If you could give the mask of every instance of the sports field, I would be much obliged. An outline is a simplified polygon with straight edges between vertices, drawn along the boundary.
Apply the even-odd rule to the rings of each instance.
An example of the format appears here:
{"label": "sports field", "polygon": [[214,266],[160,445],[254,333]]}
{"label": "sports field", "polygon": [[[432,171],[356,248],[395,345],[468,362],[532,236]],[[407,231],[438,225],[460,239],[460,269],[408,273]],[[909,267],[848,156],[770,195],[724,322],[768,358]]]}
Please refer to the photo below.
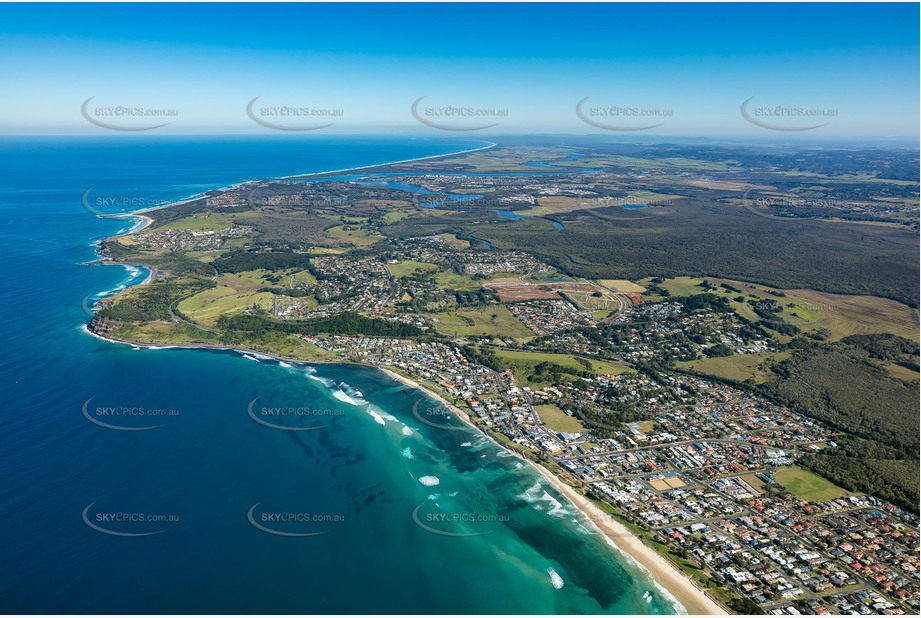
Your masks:
{"label": "sports field", "polygon": [[807,470],[794,466],[786,466],[777,469],[774,474],[775,482],[797,497],[810,502],[824,502],[849,495],[847,491],[837,486],[823,478]]}

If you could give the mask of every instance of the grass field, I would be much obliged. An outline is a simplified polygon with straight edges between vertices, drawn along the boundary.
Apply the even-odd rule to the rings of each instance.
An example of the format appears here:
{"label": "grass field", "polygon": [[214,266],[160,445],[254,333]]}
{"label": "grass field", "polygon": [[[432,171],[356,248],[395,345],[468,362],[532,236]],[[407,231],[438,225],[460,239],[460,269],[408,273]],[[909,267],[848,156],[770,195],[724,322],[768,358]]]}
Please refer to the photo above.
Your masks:
{"label": "grass field", "polygon": [[786,466],[777,469],[774,474],[775,482],[797,497],[810,502],[824,502],[849,495],[848,492],[823,478],[811,472],[795,466]]}
{"label": "grass field", "polygon": [[226,287],[233,288],[238,291],[254,291],[259,288],[271,285],[264,277],[271,274],[269,270],[261,269],[257,270],[245,271],[237,273],[229,273],[223,274],[220,278],[220,283]]}
{"label": "grass field", "polygon": [[526,155],[502,149],[492,149],[443,159],[433,164],[431,161],[422,161],[405,164],[405,167],[429,169],[442,164],[454,166],[459,164],[472,167],[472,171],[485,172],[530,169],[522,166],[524,161],[550,160],[562,157],[567,153],[568,149],[564,148],[549,148],[540,147],[528,151]]}
{"label": "grass field", "polygon": [[[710,278],[709,282],[717,286],[724,283],[740,290],[745,298],[745,303],[734,300],[740,294],[720,287],[709,292],[727,298],[739,314],[754,322],[758,318],[747,300],[773,300],[784,308],[780,315],[783,320],[805,331],[813,331],[823,328],[831,331],[830,342],[856,334],[892,333],[915,341],[919,340],[917,311],[899,302],[879,297],[835,294],[803,289],[778,290],[768,286],[724,279]],[[674,295],[681,296],[697,294],[709,291],[701,287],[702,278],[679,277],[669,279],[659,285]],[[784,296],[769,294],[771,290],[781,292]],[[648,285],[648,279],[640,282]]]}
{"label": "grass field", "polygon": [[214,326],[221,315],[239,313],[249,306],[256,305],[267,307],[271,305],[273,295],[271,293],[239,292],[233,288],[225,286],[219,286],[196,294],[180,302],[177,309],[191,321],[207,326]]}
{"label": "grass field", "polygon": [[350,229],[345,229],[346,226],[334,226],[325,230],[325,234],[329,237],[340,242],[350,244],[358,247],[373,245],[384,237],[369,232],[362,228],[350,226]]}
{"label": "grass field", "polygon": [[282,341],[274,342],[272,351],[282,356],[308,361],[333,361],[339,358],[337,354],[320,348],[313,344],[293,336],[291,336]]}
{"label": "grass field", "polygon": [[607,201],[593,201],[588,198],[579,198],[563,196],[557,196],[541,197],[537,206],[523,210],[515,211],[517,215],[540,217],[549,216],[594,208],[601,208],[633,203],[658,204],[683,198],[684,196],[672,194],[662,194],[649,191],[635,191],[628,197]]}
{"label": "grass field", "polygon": [[251,217],[256,213],[251,212],[249,213],[220,213],[188,217],[171,222],[164,226],[164,229],[175,229],[197,231],[217,231],[229,228],[232,221],[244,219]]}
{"label": "grass field", "polygon": [[388,212],[385,212],[381,219],[388,225],[412,216],[417,211],[413,210],[392,210]]}
{"label": "grass field", "polygon": [[222,249],[215,250],[189,251],[185,253],[186,257],[205,263],[210,263],[226,252]]}
{"label": "grass field", "polygon": [[759,492],[763,493],[765,483],[754,474],[750,474],[742,476],[742,480],[747,483]]}
{"label": "grass field", "polygon": [[501,305],[492,305],[487,307],[455,310],[448,313],[432,314],[428,317],[438,320],[435,324],[436,330],[444,334],[452,336],[468,336],[472,335],[522,339],[530,338],[532,334],[507,308]]}
{"label": "grass field", "polygon": [[[513,350],[497,349],[493,351],[505,368],[510,368],[515,376],[518,386],[525,386],[538,387],[545,384],[538,382],[533,382],[528,379],[537,364],[543,362],[550,362],[580,372],[586,371],[588,368],[582,364],[578,358],[572,355]],[[614,375],[634,371],[633,369],[619,364],[591,359],[583,359],[590,364],[592,372],[596,375]]]}
{"label": "grass field", "polygon": [[396,210],[385,213],[382,217],[382,219],[385,224],[390,224],[395,223],[405,218],[410,216],[415,213],[415,210]]}
{"label": "grass field", "polygon": [[434,271],[440,268],[434,264],[410,260],[405,260],[395,264],[386,264],[387,269],[393,277],[400,278],[412,274],[418,270],[425,271]]}
{"label": "grass field", "polygon": [[645,434],[650,432],[654,429],[655,422],[651,420],[647,420],[643,421],[638,421],[634,423],[637,427],[640,432]]}
{"label": "grass field", "polygon": [[621,155],[607,155],[592,159],[592,167],[606,166],[623,167],[638,169],[655,169],[662,168],[698,170],[708,170],[712,171],[734,169],[724,163],[700,160],[682,157],[675,157],[651,159],[646,159]]}
{"label": "grass field", "polygon": [[892,333],[919,342],[918,311],[896,301],[870,296],[857,296],[833,294],[809,290],[787,290],[786,294],[793,299],[796,306],[791,310],[799,314],[801,306],[807,311],[812,311],[814,318],[813,324],[815,328],[827,328],[832,332],[832,341],[854,334]]}
{"label": "grass field", "polygon": [[[220,283],[224,285],[235,289],[240,292],[251,292],[263,287],[284,288],[295,287],[300,284],[307,284],[315,282],[313,275],[308,271],[304,270],[288,269],[284,271],[269,271],[264,268],[236,273],[226,273],[221,276]],[[275,283],[268,278],[280,277],[282,281]]]}
{"label": "grass field", "polygon": [[584,431],[584,427],[579,419],[568,415],[556,405],[550,404],[533,406],[543,424],[549,429],[555,432],[559,432],[580,433]]}
{"label": "grass field", "polygon": [[435,275],[435,281],[438,287],[443,288],[448,288],[458,290],[471,291],[478,290],[481,286],[481,282],[473,279],[467,275],[460,275],[451,270],[442,270]]}
{"label": "grass field", "polygon": [[286,272],[286,276],[288,276],[288,280],[286,282],[288,285],[300,283],[301,284],[311,284],[316,282],[316,278],[307,270]]}
{"label": "grass field", "polygon": [[228,238],[223,241],[222,248],[225,249],[243,248],[251,241],[247,238],[239,237],[241,238]]}
{"label": "grass field", "polygon": [[783,360],[791,356],[789,352],[765,352],[753,354],[740,354],[724,357],[707,358],[691,361],[674,363],[680,369],[689,369],[698,372],[738,381],[743,381],[750,378],[756,383],[762,383],[776,376],[767,369],[761,369],[757,366],[767,361],[769,365]]}
{"label": "grass field", "polygon": [[919,372],[910,369],[899,365],[893,362],[885,362],[883,365],[886,371],[891,375],[902,380],[907,381],[919,380]]}

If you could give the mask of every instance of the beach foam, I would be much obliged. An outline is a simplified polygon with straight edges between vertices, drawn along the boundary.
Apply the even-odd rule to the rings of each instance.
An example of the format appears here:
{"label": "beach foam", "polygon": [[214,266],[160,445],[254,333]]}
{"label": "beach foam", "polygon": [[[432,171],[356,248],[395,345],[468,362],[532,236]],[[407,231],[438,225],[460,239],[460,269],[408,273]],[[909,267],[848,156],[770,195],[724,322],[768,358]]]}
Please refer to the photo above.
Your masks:
{"label": "beach foam", "polygon": [[608,546],[614,550],[628,563],[643,573],[659,594],[670,603],[675,614],[682,615],[687,615],[688,611],[677,598],[656,580],[650,570],[612,540],[590,519],[585,516],[585,522],[586,526],[600,536]]}
{"label": "beach foam", "polygon": [[562,518],[570,514],[565,505],[548,493],[541,483],[538,481],[523,494],[520,497],[529,503],[537,510],[544,511],[545,507],[540,503],[545,503],[549,505],[548,514],[555,517]]}
{"label": "beach foam", "polygon": [[564,586],[564,582],[560,575],[552,568],[548,568],[547,571],[550,577],[550,581],[552,586],[556,589],[560,589]]}
{"label": "beach foam", "polygon": [[385,427],[386,423],[383,417],[374,410],[369,406],[367,409],[368,414],[375,420],[375,422]]}
{"label": "beach foam", "polygon": [[[345,403],[355,406],[361,405],[355,400],[340,389],[333,389],[332,392],[332,396],[338,400]],[[379,415],[372,413],[376,418],[380,418]],[[383,419],[380,419],[381,424],[384,424]]]}

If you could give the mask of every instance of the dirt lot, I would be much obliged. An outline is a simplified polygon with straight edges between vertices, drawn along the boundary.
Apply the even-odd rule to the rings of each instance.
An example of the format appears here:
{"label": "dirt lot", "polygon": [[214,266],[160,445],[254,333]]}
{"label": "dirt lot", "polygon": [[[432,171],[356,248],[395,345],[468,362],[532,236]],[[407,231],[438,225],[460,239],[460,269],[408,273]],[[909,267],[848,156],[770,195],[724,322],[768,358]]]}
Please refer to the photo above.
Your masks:
{"label": "dirt lot", "polygon": [[548,299],[558,300],[562,297],[544,286],[521,283],[490,283],[484,285],[485,288],[495,291],[499,298],[503,302],[512,302],[529,300]]}

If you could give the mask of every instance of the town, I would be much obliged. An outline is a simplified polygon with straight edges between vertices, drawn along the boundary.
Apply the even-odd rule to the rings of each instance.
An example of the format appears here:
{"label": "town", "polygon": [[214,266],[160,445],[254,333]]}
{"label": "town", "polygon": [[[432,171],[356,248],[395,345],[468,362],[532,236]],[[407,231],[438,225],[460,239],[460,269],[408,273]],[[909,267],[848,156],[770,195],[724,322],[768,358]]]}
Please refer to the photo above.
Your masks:
{"label": "town", "polygon": [[[799,455],[833,446],[833,433],[817,423],[732,387],[680,375],[663,375],[661,385],[638,373],[588,378],[535,390],[516,385],[512,372],[497,372],[470,361],[458,347],[407,340],[319,336],[306,339],[351,361],[392,368],[469,409],[482,429],[500,433],[525,449],[546,456],[629,519],[653,531],[654,538],[770,613],[897,615],[918,612],[918,518],[886,502],[867,496],[851,496],[815,503],[796,498],[775,484],[776,470],[794,465]],[[637,403],[655,411],[652,422],[627,423],[618,427],[599,423],[607,437],[598,437],[591,416],[584,417],[584,431],[554,431],[545,425],[538,410],[547,403],[569,411],[575,402],[602,402],[609,389],[643,395]],[[425,413],[435,420],[443,418],[445,411],[428,409]]]}
{"label": "town", "polygon": [[[440,427],[457,411],[501,445],[545,466],[606,509],[611,518],[642,532],[647,542],[705,589],[718,591],[724,605],[776,614],[918,614],[919,606],[918,517],[895,502],[833,484],[807,463],[813,458],[838,451],[848,432],[758,393],[770,365],[829,338],[831,330],[811,324],[824,307],[803,292],[730,279],[642,277],[611,279],[584,258],[539,247],[510,241],[520,229],[549,244],[571,229],[648,221],[672,223],[679,191],[699,195],[721,189],[740,211],[778,206],[754,201],[752,185],[710,171],[623,169],[548,157],[543,166],[556,172],[543,177],[463,174],[446,162],[444,173],[411,162],[393,166],[390,175],[252,181],[181,207],[157,227],[109,241],[111,256],[191,257],[169,302],[154,296],[160,321],[148,340],[188,342],[233,345],[307,361],[360,363],[396,372],[452,404],[414,409],[421,421]],[[90,326],[98,335],[139,340],[134,314],[107,299]],[[727,371],[726,380],[697,370],[699,366]],[[494,153],[475,156],[476,164],[493,165]]]}

